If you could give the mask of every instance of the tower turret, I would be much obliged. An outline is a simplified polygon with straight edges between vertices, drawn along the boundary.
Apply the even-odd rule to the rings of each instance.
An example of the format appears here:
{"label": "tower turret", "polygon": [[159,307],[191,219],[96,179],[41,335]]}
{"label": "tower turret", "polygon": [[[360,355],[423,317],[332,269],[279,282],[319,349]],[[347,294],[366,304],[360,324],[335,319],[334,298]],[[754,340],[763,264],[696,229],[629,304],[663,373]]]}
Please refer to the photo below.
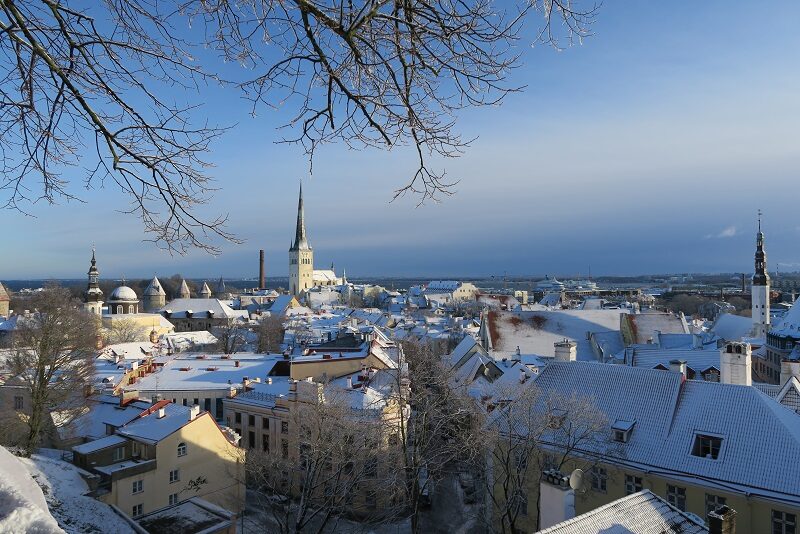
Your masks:
{"label": "tower turret", "polygon": [[186,279],[182,279],[181,284],[179,288],[178,294],[178,298],[188,299],[192,297],[191,296],[189,288],[185,280]]}
{"label": "tower turret", "polygon": [[166,302],[166,294],[158,279],[154,277],[143,293],[143,301],[144,311],[148,313],[155,312],[165,306]]}
{"label": "tower turret", "polygon": [[289,289],[291,294],[296,297],[300,297],[309,289],[313,286],[313,250],[308,243],[304,219],[304,212],[302,188],[301,183],[299,196],[295,239],[289,250]]}
{"label": "tower turret", "polygon": [[752,317],[754,329],[754,335],[757,337],[764,337],[768,331],[770,326],[770,278],[767,271],[766,260],[766,254],[764,246],[764,235],[761,228],[761,212],[759,209],[758,216],[758,229],[756,245],[755,264],[754,274],[752,279],[751,294]]}
{"label": "tower turret", "polygon": [[199,293],[200,298],[203,298],[207,299],[211,298],[212,294],[211,290],[206,282],[204,282],[202,287]]}
{"label": "tower turret", "polygon": [[87,288],[83,295],[84,299],[84,309],[91,314],[102,315],[103,299],[104,295],[99,285],[99,271],[96,264],[95,250],[93,246],[90,268],[88,272],[88,281]]}

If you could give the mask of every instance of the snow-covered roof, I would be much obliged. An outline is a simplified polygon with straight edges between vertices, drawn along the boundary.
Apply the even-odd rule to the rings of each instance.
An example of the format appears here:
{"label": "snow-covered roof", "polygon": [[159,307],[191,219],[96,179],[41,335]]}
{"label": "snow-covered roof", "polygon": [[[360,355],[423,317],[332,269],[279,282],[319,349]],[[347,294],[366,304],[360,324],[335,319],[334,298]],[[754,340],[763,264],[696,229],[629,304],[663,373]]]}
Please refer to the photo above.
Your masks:
{"label": "snow-covered roof", "polygon": [[497,311],[489,312],[486,316],[489,323],[488,327],[491,338],[491,346],[494,352],[512,354],[518,346],[523,353],[549,357],[554,354],[554,343],[568,339],[577,342],[577,359],[582,360],[596,360],[587,332],[618,331],[620,314],[625,310],[547,310],[531,312],[507,312]]}
{"label": "snow-covered roof", "polygon": [[[795,481],[800,479],[800,416],[771,399],[754,387],[693,380],[683,382],[680,373],[597,363],[554,361],[542,370],[534,382],[547,399],[550,393],[569,396],[577,394],[590,399],[610,422],[619,419],[637,422],[628,442],[621,444],[621,456],[607,460],[643,470],[661,470],[667,476],[678,479],[685,476],[708,486],[739,490],[798,505],[800,501],[800,490]],[[698,434],[717,436],[722,440],[718,458],[714,459],[696,456],[691,453]],[[760,450],[780,450],[780,455],[752,453]]]}
{"label": "snow-covered roof", "polygon": [[138,297],[133,289],[125,285],[123,285],[114,289],[110,295],[108,301],[109,303],[114,302],[138,302]]}
{"label": "snow-covered roof", "polygon": [[218,355],[183,353],[168,362],[157,371],[141,378],[130,388],[145,392],[222,390],[237,386],[241,387],[244,377],[251,379],[259,378],[264,381],[280,356],[263,354],[245,353],[233,354],[228,358]]}
{"label": "snow-covered roof", "polygon": [[[688,367],[697,373],[701,373],[711,368],[721,370],[720,357],[720,353],[716,350],[686,350],[670,349],[666,350],[654,349],[633,349],[628,351],[629,363],[634,366],[648,368],[652,369],[660,365],[666,369],[670,368],[670,361],[675,360],[682,360],[686,362]],[[697,379],[702,378],[698,376]]]}
{"label": "snow-covered roof", "polygon": [[769,332],[774,335],[792,337],[800,340],[800,299],[794,303],[791,309],[786,312],[780,321]]}
{"label": "snow-covered roof", "polygon": [[73,447],[72,450],[80,454],[87,454],[104,449],[121,445],[127,442],[127,439],[118,435],[111,435]]}
{"label": "snow-covered roof", "polygon": [[157,443],[191,422],[189,418],[191,408],[169,402],[163,402],[164,416],[159,418],[159,410],[154,410],[156,404],[137,418],[116,430],[117,434],[136,440],[152,443]]}
{"label": "snow-covered roof", "polygon": [[234,310],[229,306],[218,299],[212,298],[180,298],[168,302],[164,307],[159,310],[159,313],[167,312],[169,318],[187,318],[187,312],[191,312],[192,318],[199,317],[230,318],[229,319],[245,317],[248,315],[246,310]]}
{"label": "snow-covered roof", "polygon": [[710,331],[726,341],[739,341],[744,337],[749,335],[753,329],[752,319],[747,317],[727,313],[723,313],[718,316],[710,328]]}
{"label": "snow-covered roof", "polygon": [[166,294],[158,279],[155,276],[144,291],[144,296],[165,296]]}
{"label": "snow-covered roof", "polygon": [[538,532],[538,534],[654,534],[704,534],[709,531],[702,522],[674,507],[647,489],[640,491]]}

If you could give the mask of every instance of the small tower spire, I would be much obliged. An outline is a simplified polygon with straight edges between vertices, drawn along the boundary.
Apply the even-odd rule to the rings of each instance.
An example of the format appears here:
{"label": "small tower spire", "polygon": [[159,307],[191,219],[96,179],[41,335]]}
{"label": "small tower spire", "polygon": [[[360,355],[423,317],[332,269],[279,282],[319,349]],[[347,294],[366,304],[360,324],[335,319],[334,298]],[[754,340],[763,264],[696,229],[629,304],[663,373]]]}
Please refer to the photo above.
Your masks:
{"label": "small tower spire", "polygon": [[86,291],[84,293],[84,307],[89,312],[100,316],[102,312],[103,297],[103,293],[99,285],[99,271],[97,267],[95,248],[93,244],[92,249],[92,257],[90,263],[90,268],[88,272],[88,282]]}

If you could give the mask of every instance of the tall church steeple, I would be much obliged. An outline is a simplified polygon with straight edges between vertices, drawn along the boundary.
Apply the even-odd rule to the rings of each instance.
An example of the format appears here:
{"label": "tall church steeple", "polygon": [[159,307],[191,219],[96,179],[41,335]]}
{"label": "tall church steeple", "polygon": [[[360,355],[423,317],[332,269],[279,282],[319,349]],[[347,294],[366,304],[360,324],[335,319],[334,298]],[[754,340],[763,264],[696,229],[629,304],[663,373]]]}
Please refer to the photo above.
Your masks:
{"label": "tall church steeple", "polygon": [[295,239],[290,249],[291,250],[311,250],[307,240],[304,218],[304,206],[303,201],[302,182],[300,186],[298,206],[297,214],[296,231]]}
{"label": "tall church steeple", "polygon": [[754,328],[754,333],[756,337],[761,337],[766,336],[770,326],[770,278],[767,271],[766,260],[766,254],[764,246],[764,236],[761,226],[761,219],[762,213],[759,209],[758,216],[758,230],[756,243],[755,262],[754,274],[752,279],[751,294],[752,317]]}
{"label": "tall church steeple", "polygon": [[99,271],[96,264],[95,249],[93,246],[90,268],[88,272],[88,282],[86,291],[84,293],[84,308],[90,313],[98,315],[102,315],[103,293],[99,285]]}
{"label": "tall church steeple", "polygon": [[296,233],[294,241],[291,245],[289,251],[289,289],[291,294],[296,297],[302,297],[305,292],[313,286],[313,250],[308,243],[305,227],[302,182],[300,188],[297,214]]}

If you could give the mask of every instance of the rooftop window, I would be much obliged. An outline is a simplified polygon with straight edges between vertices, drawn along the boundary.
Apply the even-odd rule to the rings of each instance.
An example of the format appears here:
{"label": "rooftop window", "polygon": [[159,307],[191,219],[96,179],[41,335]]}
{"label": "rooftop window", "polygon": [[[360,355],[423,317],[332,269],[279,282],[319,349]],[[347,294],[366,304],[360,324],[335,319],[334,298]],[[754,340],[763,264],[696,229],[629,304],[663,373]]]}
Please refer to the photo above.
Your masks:
{"label": "rooftop window", "polygon": [[627,443],[629,440],[633,429],[636,423],[635,421],[616,419],[612,425],[613,440],[617,442]]}
{"label": "rooftop window", "polygon": [[713,459],[718,459],[719,456],[723,438],[718,436],[702,434],[696,434],[691,454],[698,457]]}

